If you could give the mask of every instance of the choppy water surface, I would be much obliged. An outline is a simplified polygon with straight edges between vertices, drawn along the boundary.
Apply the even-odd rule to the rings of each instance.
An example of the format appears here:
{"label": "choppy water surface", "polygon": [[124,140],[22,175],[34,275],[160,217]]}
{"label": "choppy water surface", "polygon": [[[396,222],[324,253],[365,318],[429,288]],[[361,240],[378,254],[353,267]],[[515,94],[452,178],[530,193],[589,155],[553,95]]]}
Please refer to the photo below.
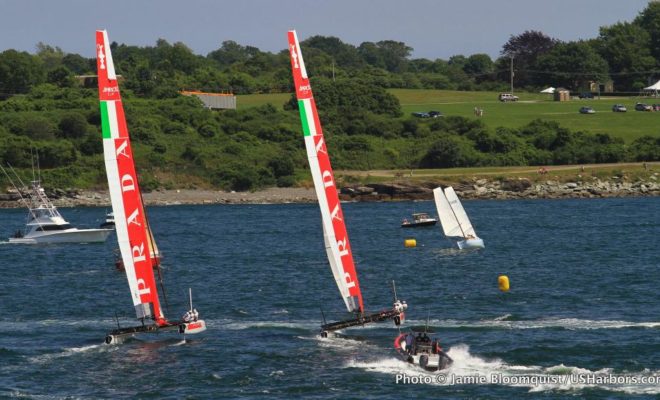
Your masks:
{"label": "choppy water surface", "polygon": [[[400,220],[414,211],[434,212],[433,202],[361,204],[343,205],[367,309],[376,310],[391,305],[390,279],[396,279],[399,296],[410,304],[406,326],[430,321],[456,364],[442,374],[424,372],[398,359],[391,346],[397,330],[391,323],[345,331],[347,337],[322,339],[317,336],[323,308],[329,318],[344,318],[343,305],[325,258],[318,205],[239,205],[152,207],[148,213],[164,258],[169,317],[178,318],[187,308],[187,289],[192,286],[194,301],[209,329],[184,341],[174,333],[145,337],[117,346],[102,345],[104,334],[115,327],[115,312],[123,326],[136,322],[125,276],[114,269],[115,235],[102,245],[0,246],[2,282],[0,297],[0,397],[57,398],[211,398],[227,397],[276,398],[361,398],[396,399],[418,397],[455,398],[478,397],[501,398],[654,398],[660,394],[660,383],[581,383],[582,377],[627,377],[638,381],[660,375],[660,239],[660,198],[591,200],[473,201],[464,204],[487,248],[483,251],[459,252],[442,236],[440,228],[400,229]],[[96,226],[102,222],[106,210],[98,208],[60,209],[65,218],[78,225]],[[0,210],[0,234],[4,240],[24,222],[24,210]],[[513,289],[504,295],[497,290],[497,276],[508,274]],[[402,242],[409,236],[417,238],[417,248],[405,249]]]}

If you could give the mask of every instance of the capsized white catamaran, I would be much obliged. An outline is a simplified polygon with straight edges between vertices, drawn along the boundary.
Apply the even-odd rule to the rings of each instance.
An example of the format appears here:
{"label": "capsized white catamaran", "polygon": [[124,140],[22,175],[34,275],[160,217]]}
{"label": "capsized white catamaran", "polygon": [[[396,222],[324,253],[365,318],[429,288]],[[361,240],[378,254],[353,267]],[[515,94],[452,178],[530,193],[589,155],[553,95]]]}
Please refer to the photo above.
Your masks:
{"label": "capsized white catamaran", "polygon": [[461,203],[452,187],[448,186],[444,190],[440,187],[433,190],[434,196],[439,218],[445,235],[449,238],[457,241],[457,246],[461,249],[469,249],[484,248],[484,243],[482,239],[477,237],[474,229]]}
{"label": "capsized white catamaran", "polygon": [[321,212],[325,246],[330,266],[343,300],[349,312],[354,313],[355,318],[332,323],[324,323],[321,327],[321,335],[325,337],[329,332],[373,322],[378,322],[392,319],[398,326],[401,322],[407,305],[395,298],[393,307],[377,313],[366,314],[346,228],[331,165],[310,84],[295,31],[288,31],[288,41],[295,88],[309,163]]}
{"label": "capsized white catamaran", "polygon": [[[119,248],[137,316],[141,322],[139,326],[115,329],[106,336],[105,343],[120,343],[123,338],[142,333],[166,330],[177,330],[183,334],[192,334],[202,332],[207,328],[205,322],[199,318],[190,300],[190,309],[180,321],[171,321],[166,318],[161,307],[150,249],[155,248],[152,243],[138,182],[127,126],[108,39],[107,31],[96,31],[96,47],[99,95],[105,163]],[[160,278],[162,273],[157,265],[156,270]]]}

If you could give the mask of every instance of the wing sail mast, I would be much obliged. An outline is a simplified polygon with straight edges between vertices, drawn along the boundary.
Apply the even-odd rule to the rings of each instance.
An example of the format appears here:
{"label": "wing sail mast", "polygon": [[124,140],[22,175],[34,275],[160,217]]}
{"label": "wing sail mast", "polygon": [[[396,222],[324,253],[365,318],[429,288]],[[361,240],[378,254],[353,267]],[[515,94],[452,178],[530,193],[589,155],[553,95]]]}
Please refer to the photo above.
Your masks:
{"label": "wing sail mast", "polygon": [[288,31],[289,50],[296,93],[308,159],[321,212],[325,246],[330,265],[336,282],[342,297],[349,312],[364,313],[364,306],[351,249],[329,157],[311,88],[295,31]]}
{"label": "wing sail mast", "polygon": [[167,324],[161,307],[154,275],[146,217],[144,211],[125,117],[107,34],[107,31],[96,31],[96,45],[99,97],[102,123],[102,131],[105,162],[118,242],[137,318],[142,319],[153,319],[160,325]]}

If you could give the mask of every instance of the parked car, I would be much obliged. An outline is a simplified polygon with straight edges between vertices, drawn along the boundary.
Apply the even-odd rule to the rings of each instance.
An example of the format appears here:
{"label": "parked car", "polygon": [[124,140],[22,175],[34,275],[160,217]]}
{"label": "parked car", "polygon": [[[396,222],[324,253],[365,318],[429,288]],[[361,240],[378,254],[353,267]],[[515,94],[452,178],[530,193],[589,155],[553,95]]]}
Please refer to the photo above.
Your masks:
{"label": "parked car", "polygon": [[660,104],[653,104],[652,107],[653,110],[656,111],[660,111]]}
{"label": "parked car", "polygon": [[594,96],[593,95],[591,92],[584,92],[578,95],[580,96],[577,96],[581,99],[593,99]]}
{"label": "parked car", "polygon": [[652,107],[649,105],[642,103],[636,103],[635,108],[636,111],[653,111]]}
{"label": "parked car", "polygon": [[499,100],[503,102],[514,101],[518,101],[519,99],[519,97],[514,95],[510,93],[500,93],[498,97]]}
{"label": "parked car", "polygon": [[428,113],[429,117],[434,118],[441,117],[442,115],[442,113],[438,111],[429,111]]}
{"label": "parked car", "polygon": [[430,115],[428,113],[424,112],[414,112],[411,114],[415,117],[420,118],[430,118]]}
{"label": "parked car", "polygon": [[616,104],[612,107],[612,111],[615,112],[625,112],[627,111],[626,107],[621,104]]}
{"label": "parked car", "polygon": [[594,114],[595,112],[593,108],[592,107],[588,107],[584,106],[586,107],[582,107],[579,109],[579,113],[584,114]]}

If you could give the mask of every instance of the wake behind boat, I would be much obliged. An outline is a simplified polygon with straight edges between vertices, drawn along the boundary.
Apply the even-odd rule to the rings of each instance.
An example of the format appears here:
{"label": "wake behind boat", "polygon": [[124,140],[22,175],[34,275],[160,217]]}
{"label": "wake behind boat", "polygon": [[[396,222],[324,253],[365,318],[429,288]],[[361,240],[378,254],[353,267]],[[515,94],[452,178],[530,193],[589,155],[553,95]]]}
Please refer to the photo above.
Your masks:
{"label": "wake behind boat", "polygon": [[484,248],[484,243],[482,239],[477,236],[473,227],[457,195],[452,187],[448,186],[444,190],[440,187],[433,190],[435,202],[440,220],[444,233],[447,237],[455,240],[459,249],[473,249]]}
{"label": "wake behind boat", "polygon": [[78,229],[65,220],[47,196],[38,179],[33,180],[28,188],[14,172],[14,176],[20,187],[15,184],[4,168],[2,169],[9,181],[16,189],[23,203],[29,209],[25,228],[16,232],[13,236],[8,239],[9,243],[20,244],[79,243],[93,243],[104,242],[113,230],[109,229]]}
{"label": "wake behind boat", "polygon": [[324,323],[321,328],[321,336],[327,336],[329,332],[354,326],[393,319],[398,326],[403,318],[403,313],[407,306],[404,302],[399,302],[396,298],[392,309],[370,314],[365,313],[365,309],[342,210],[332,169],[311,87],[295,31],[288,31],[288,41],[294,84],[299,108],[308,160],[321,213],[321,220],[327,257],[337,285],[347,310],[353,314],[353,318],[333,323]]}
{"label": "wake behind boat", "polygon": [[395,339],[394,344],[395,349],[404,360],[410,363],[429,371],[435,371],[448,368],[453,362],[452,358],[443,351],[439,339],[428,336],[429,333],[435,333],[427,326],[411,327],[411,332],[401,334]]}
{"label": "wake behind boat", "polygon": [[165,317],[160,301],[154,271],[155,267],[162,288],[162,272],[158,264],[154,265],[149,251],[155,247],[144,208],[134,163],[132,150],[118,84],[106,31],[96,31],[96,42],[99,97],[101,114],[104,157],[118,243],[136,314],[141,325],[123,328],[119,327],[108,334],[105,340],[107,344],[122,342],[124,338],[133,336],[137,334],[173,330],[183,334],[193,334],[206,330],[206,325],[192,305],[192,295],[190,295],[190,307],[181,320],[170,321]]}
{"label": "wake behind boat", "polygon": [[412,220],[404,219],[402,222],[401,227],[406,228],[418,227],[427,226],[434,226],[439,221],[435,218],[431,218],[427,213],[412,213]]}

